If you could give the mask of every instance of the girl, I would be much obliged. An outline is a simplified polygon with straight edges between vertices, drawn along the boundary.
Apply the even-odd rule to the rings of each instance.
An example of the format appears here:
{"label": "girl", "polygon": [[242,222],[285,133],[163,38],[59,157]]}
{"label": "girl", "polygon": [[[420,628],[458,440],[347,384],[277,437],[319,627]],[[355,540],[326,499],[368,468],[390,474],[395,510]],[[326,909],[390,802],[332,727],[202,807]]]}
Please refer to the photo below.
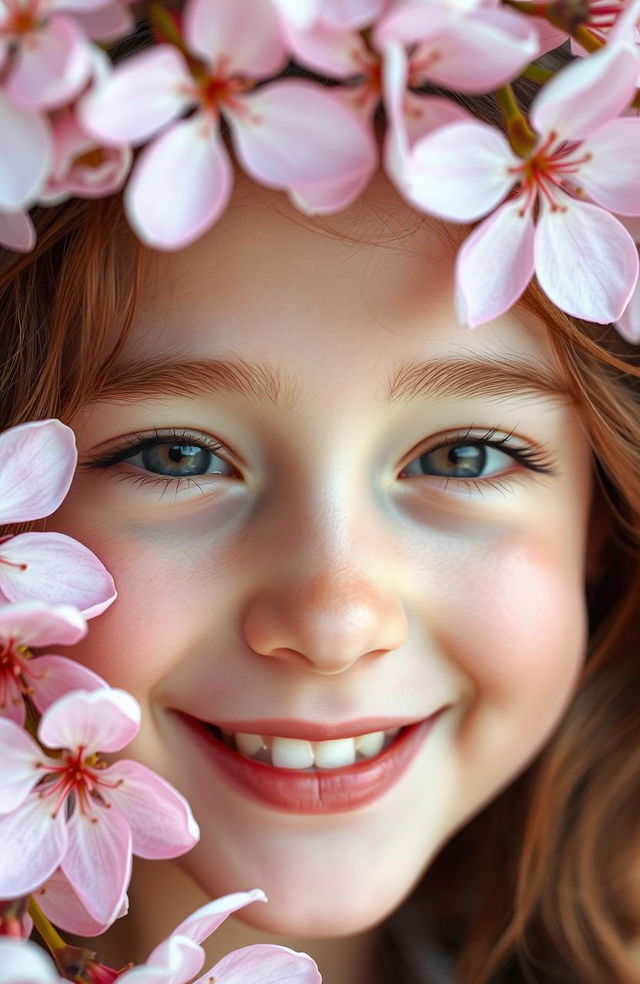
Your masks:
{"label": "girl", "polygon": [[77,537],[98,555],[115,578],[120,597],[70,653],[141,702],[144,721],[133,754],[175,784],[189,799],[202,831],[198,847],[175,862],[139,863],[130,888],[131,912],[97,942],[101,959],[115,966],[145,955],[191,908],[218,894],[260,886],[270,904],[247,908],[215,934],[210,957],[247,942],[276,938],[313,954],[328,984],[396,982],[637,981],[640,724],[638,709],[640,458],[637,356],[613,329],[572,322],[531,286],[518,307],[473,333],[459,327],[451,298],[457,236],[409,209],[380,172],[354,206],[322,220],[304,218],[280,196],[237,175],[231,207],[208,234],[180,253],[155,253],[139,246],[123,221],[118,201],[72,202],[38,215],[38,244],[26,257],[5,256],[1,275],[2,427],[55,415],[76,431],[80,462],[70,494],[46,527]]}

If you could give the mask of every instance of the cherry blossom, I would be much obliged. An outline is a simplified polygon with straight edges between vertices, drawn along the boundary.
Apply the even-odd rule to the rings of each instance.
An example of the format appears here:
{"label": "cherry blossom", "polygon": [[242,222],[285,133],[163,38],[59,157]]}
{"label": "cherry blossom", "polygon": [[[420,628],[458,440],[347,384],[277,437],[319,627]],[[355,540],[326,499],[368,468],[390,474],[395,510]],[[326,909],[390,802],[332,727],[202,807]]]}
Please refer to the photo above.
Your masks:
{"label": "cherry blossom", "polygon": [[186,800],[169,783],[136,761],[118,760],[108,767],[99,755],[120,750],[131,741],[139,729],[140,707],[131,695],[118,689],[102,688],[91,692],[75,691],[59,699],[45,711],[38,727],[38,739],[46,749],[60,749],[58,757],[45,753],[29,735],[10,720],[0,718],[0,743],[4,751],[0,769],[0,841],[4,846],[0,861],[0,898],[22,897],[42,885],[59,866],[90,916],[101,924],[109,924],[119,913],[130,878],[132,852],[146,858],[173,858],[189,850],[198,841],[199,831]]}
{"label": "cherry blossom", "polygon": [[[180,924],[169,937],[155,948],[145,964],[133,968],[117,979],[123,984],[188,984],[202,969],[206,955],[200,944],[210,936],[230,914],[255,901],[267,901],[264,892],[257,890],[234,893],[215,900],[200,908]],[[213,980],[218,984],[321,984],[321,977],[314,961],[307,955],[282,946],[268,945],[253,945],[229,953],[214,965],[196,984]]]}
{"label": "cherry blossom", "polygon": [[24,697],[28,696],[36,708],[42,712],[52,703],[69,691],[77,689],[92,690],[107,686],[106,682],[87,668],[63,656],[44,655],[33,658],[29,647],[41,647],[53,644],[72,645],[87,634],[86,622],[77,610],[69,606],[52,606],[36,602],[27,603],[0,606],[0,714],[23,726],[25,719]]}
{"label": "cherry blossom", "polygon": [[[113,601],[116,595],[113,579],[93,553],[84,546],[66,535],[46,532],[34,532],[0,538],[0,599],[16,602],[38,600],[54,604],[68,604],[79,608],[87,619],[105,610]],[[0,455],[3,465],[0,475],[0,524],[12,524],[46,517],[58,507],[65,497],[74,474],[77,456],[73,431],[57,420],[27,422],[0,433]]]}
{"label": "cherry blossom", "polygon": [[[331,91],[306,80],[280,79],[254,88],[256,82],[280,72],[287,58],[281,26],[275,10],[265,3],[258,6],[251,0],[189,0],[184,12],[183,29],[189,60],[174,47],[164,44],[127,59],[104,84],[81,100],[80,113],[84,127],[102,142],[141,144],[159,130],[163,131],[141,153],[125,190],[125,205],[130,222],[142,240],[158,248],[177,249],[193,241],[215,222],[227,205],[233,181],[231,162],[218,130],[221,113],[229,125],[235,152],[244,169],[258,182],[294,193],[299,187],[318,186],[324,209],[345,207],[345,186],[361,188],[361,176],[371,174],[377,157],[372,136],[356,116]],[[193,108],[191,116],[174,121]]]}
{"label": "cherry blossom", "polygon": [[603,324],[617,319],[628,303],[638,278],[638,256],[631,236],[613,213],[640,214],[640,119],[620,116],[635,92],[637,61],[629,47],[622,44],[578,60],[545,85],[532,104],[530,118],[539,138],[526,158],[517,157],[500,131],[472,118],[440,128],[410,148],[402,132],[403,120],[397,109],[397,92],[402,85],[403,65],[401,52],[391,47],[387,83],[394,115],[387,157],[390,172],[408,201],[429,212],[460,223],[488,216],[465,241],[457,257],[456,280],[461,321],[473,327],[500,315],[517,301],[535,272],[545,293],[562,311]]}
{"label": "cherry blossom", "polygon": [[[95,937],[102,934],[113,921],[110,917],[108,923],[92,917],[88,912],[61,869],[57,869],[46,881],[43,885],[31,893],[44,913],[52,923],[64,930],[82,937]],[[117,919],[127,915],[129,907],[128,898],[125,894],[122,904],[115,917]]]}
{"label": "cherry blossom", "polygon": [[296,30],[322,29],[359,30],[368,26],[378,17],[389,4],[389,0],[274,0],[274,4],[286,23]]}
{"label": "cherry blossom", "polygon": [[106,0],[0,0],[0,60],[6,61],[8,70],[4,85],[8,94],[25,106],[47,109],[65,104],[79,94],[90,76],[91,68],[91,47],[78,21],[73,16],[74,12],[88,12],[104,6]]}

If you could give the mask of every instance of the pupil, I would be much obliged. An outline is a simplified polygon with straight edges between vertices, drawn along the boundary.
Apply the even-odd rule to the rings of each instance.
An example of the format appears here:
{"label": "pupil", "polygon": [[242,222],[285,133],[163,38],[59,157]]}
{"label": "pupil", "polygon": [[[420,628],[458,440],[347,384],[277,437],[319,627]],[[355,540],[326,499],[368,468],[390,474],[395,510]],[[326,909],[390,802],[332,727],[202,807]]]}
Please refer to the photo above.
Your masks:
{"label": "pupil", "polygon": [[458,445],[456,446],[444,447],[428,453],[421,457],[421,466],[427,474],[434,474],[449,477],[479,477],[486,465],[487,451],[483,445]]}
{"label": "pupil", "polygon": [[486,458],[486,449],[483,447],[470,445],[468,446],[456,447],[449,449],[449,459],[454,468],[454,476],[467,476],[471,475],[477,478],[482,471]]}
{"label": "pupil", "polygon": [[182,477],[192,475],[204,474],[208,469],[212,453],[197,446],[177,445],[159,445],[142,453],[142,460],[145,468],[154,473]]}

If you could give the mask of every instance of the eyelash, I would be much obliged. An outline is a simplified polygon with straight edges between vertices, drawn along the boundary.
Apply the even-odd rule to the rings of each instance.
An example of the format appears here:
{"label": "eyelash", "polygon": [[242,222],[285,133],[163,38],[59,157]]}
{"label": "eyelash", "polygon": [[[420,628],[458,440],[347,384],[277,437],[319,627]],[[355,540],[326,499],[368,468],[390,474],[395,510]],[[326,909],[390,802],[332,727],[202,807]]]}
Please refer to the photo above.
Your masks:
{"label": "eyelash", "polygon": [[[184,430],[167,433],[156,432],[145,435],[134,432],[131,440],[107,453],[83,462],[80,467],[87,470],[109,468],[158,445],[188,444],[199,447],[225,460],[226,447],[205,435]],[[542,450],[531,445],[514,447],[509,445],[513,433],[495,439],[496,429],[472,437],[473,426],[413,456],[405,468],[415,459],[444,448],[460,445],[476,445],[490,447],[502,451],[528,470],[547,475],[556,475],[556,469],[552,458]],[[150,485],[155,487],[164,486],[164,492],[173,487],[177,495],[184,488],[199,487],[197,479],[206,476],[172,477],[159,475],[154,477],[143,475],[125,477],[133,480],[138,487]],[[459,487],[474,488],[481,493],[488,487],[503,490],[509,485],[501,477],[473,479],[441,475],[441,488],[447,488],[451,481]]]}

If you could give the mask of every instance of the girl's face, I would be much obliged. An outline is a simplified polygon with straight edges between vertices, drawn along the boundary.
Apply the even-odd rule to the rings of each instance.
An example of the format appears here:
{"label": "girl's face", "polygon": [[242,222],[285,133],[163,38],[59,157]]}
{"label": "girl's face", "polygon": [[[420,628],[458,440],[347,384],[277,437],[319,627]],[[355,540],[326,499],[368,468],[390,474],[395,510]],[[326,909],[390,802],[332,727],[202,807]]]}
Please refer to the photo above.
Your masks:
{"label": "girl's face", "polygon": [[404,896],[445,841],[514,778],[540,750],[563,715],[577,683],[586,645],[585,568],[592,485],[589,444],[567,396],[542,323],[520,310],[474,332],[458,327],[452,304],[453,248],[434,224],[416,219],[380,178],[363,202],[326,221],[327,235],[272,194],[243,183],[231,208],[210,235],[186,251],[154,258],[137,320],[106,393],[71,422],[77,433],[81,465],[68,498],[48,525],[88,543],[114,574],[120,597],[70,653],[139,698],[144,725],[131,753],[175,783],[189,799],[202,830],[201,844],[179,862],[210,896],[260,886],[271,904],[253,907],[242,917],[272,932],[322,936],[359,931],[384,917]]}

